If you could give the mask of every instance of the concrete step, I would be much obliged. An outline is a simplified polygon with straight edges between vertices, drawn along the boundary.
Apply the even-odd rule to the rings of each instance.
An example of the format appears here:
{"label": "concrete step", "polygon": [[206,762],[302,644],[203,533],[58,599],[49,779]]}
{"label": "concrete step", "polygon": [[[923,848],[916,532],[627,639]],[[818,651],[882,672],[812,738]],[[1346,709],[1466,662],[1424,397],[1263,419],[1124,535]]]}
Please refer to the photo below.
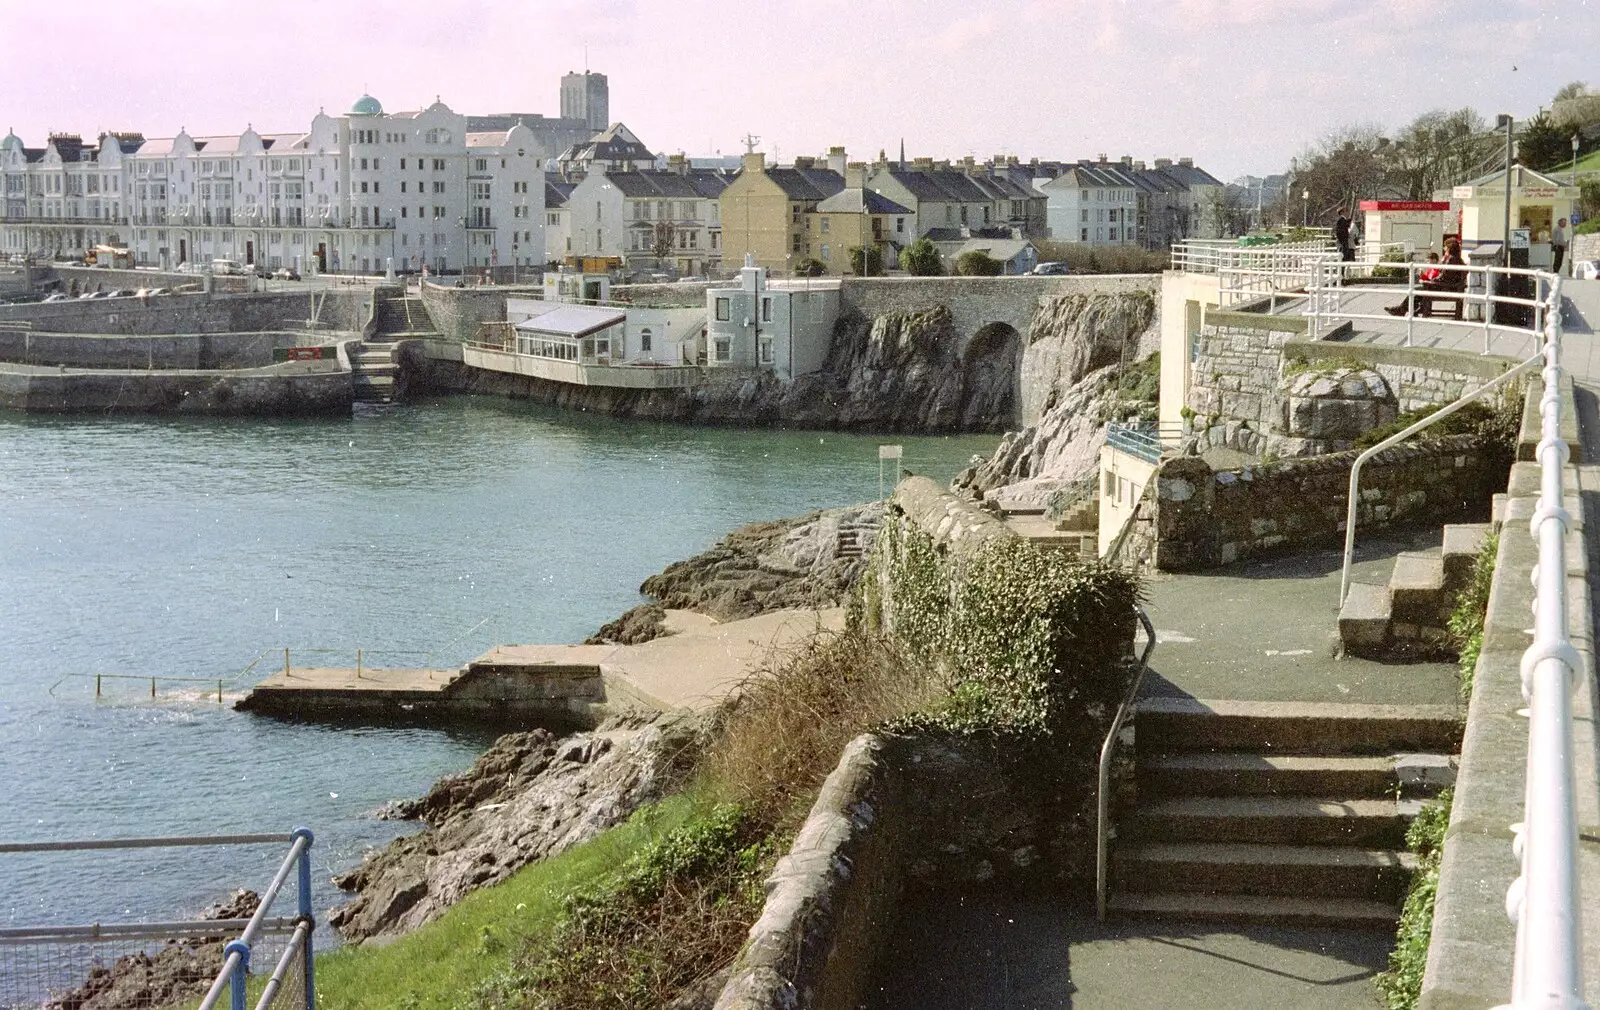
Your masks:
{"label": "concrete step", "polygon": [[1360,656],[1380,656],[1388,640],[1392,609],[1391,587],[1352,582],[1338,616],[1339,635],[1344,651],[1348,654]]}
{"label": "concrete step", "polygon": [[1115,856],[1116,892],[1188,892],[1218,895],[1300,895],[1373,900],[1399,906],[1417,864],[1415,855],[1386,849],[1368,849],[1344,846],[1309,846],[1244,843],[1157,843],[1134,843],[1120,847]]}
{"label": "concrete step", "polygon": [[1452,594],[1456,593],[1468,583],[1475,560],[1484,543],[1491,535],[1492,525],[1488,523],[1471,524],[1448,524],[1444,527],[1441,556],[1444,564],[1444,580],[1446,591]]}
{"label": "concrete step", "polygon": [[1181,752],[1140,756],[1137,767],[1139,796],[1152,798],[1162,796],[1239,796],[1244,795],[1374,797],[1393,796],[1399,788],[1406,796],[1429,795],[1454,782],[1453,758],[1445,754],[1405,754],[1378,756],[1252,754],[1221,752]]}
{"label": "concrete step", "polygon": [[1455,753],[1459,747],[1464,713],[1458,705],[1387,705],[1219,700],[1184,698],[1151,698],[1139,702],[1135,719],[1139,756],[1194,751],[1223,751],[1279,754],[1344,755],[1386,755],[1405,752]]}
{"label": "concrete step", "polygon": [[380,387],[392,389],[395,384],[395,375],[389,374],[362,372],[352,372],[352,382],[355,386]]}
{"label": "concrete step", "polygon": [[1402,552],[1397,556],[1389,582],[1391,601],[1391,634],[1398,633],[1394,625],[1404,624],[1443,629],[1448,619],[1451,602],[1444,590],[1445,568],[1442,556],[1431,552]]}
{"label": "concrete step", "polygon": [[1393,929],[1398,919],[1398,909],[1393,905],[1376,901],[1347,898],[1305,898],[1280,896],[1180,893],[1118,893],[1111,896],[1108,908],[1118,915],[1227,922],[1260,922],[1283,925],[1322,925],[1358,928]]}
{"label": "concrete step", "polygon": [[1504,492],[1492,495],[1491,520],[1490,527],[1498,532],[1506,517],[1510,497]]}
{"label": "concrete step", "polygon": [[1239,796],[1235,797],[1177,797],[1141,805],[1128,825],[1127,838],[1141,842],[1242,842],[1291,845],[1338,845],[1401,849],[1413,804],[1387,799],[1327,799],[1287,796]]}

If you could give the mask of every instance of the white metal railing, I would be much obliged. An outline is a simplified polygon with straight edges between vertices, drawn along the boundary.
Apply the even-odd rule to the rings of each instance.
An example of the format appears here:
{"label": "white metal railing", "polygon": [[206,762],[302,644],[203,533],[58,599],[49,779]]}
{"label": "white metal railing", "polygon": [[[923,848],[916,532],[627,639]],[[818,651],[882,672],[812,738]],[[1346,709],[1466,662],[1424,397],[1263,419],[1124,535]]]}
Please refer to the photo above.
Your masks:
{"label": "white metal railing", "polygon": [[1137,665],[1124,696],[1116,711],[1110,728],[1104,740],[1099,757],[1097,785],[1097,853],[1096,872],[1097,918],[1103,922],[1106,916],[1109,895],[1110,837],[1110,770],[1118,739],[1127,716],[1137,700],[1158,637],[1143,608],[1135,608],[1136,615],[1145,632],[1146,640]]}
{"label": "white metal railing", "polygon": [[1562,438],[1560,277],[1545,273],[1549,300],[1543,326],[1543,395],[1540,403],[1541,435],[1535,454],[1541,470],[1540,497],[1529,527],[1537,543],[1539,559],[1534,572],[1534,639],[1521,660],[1522,689],[1530,711],[1524,821],[1514,828],[1513,851],[1521,864],[1521,873],[1506,892],[1506,910],[1516,924],[1516,950],[1511,1005],[1518,1008],[1584,1009],[1580,885],[1577,861],[1578,832],[1574,761],[1573,694],[1587,679],[1586,665],[1571,642],[1568,624],[1566,537],[1573,527],[1573,518],[1564,508],[1564,471],[1570,452]]}
{"label": "white metal railing", "polygon": [[[1418,309],[1428,309],[1427,320],[1430,324],[1480,330],[1483,336],[1482,354],[1490,353],[1494,331],[1534,337],[1544,330],[1545,315],[1552,305],[1559,316],[1560,301],[1548,299],[1553,273],[1527,268],[1408,262],[1353,263],[1326,256],[1313,266],[1311,279],[1302,293],[1308,301],[1303,313],[1311,319],[1308,336],[1315,339],[1338,323],[1357,320],[1374,320],[1393,324],[1396,313],[1361,311],[1351,303],[1359,296],[1382,292],[1398,297],[1403,308],[1404,346],[1412,346]],[[1404,272],[1403,284],[1359,284],[1377,269]],[[1422,271],[1439,270],[1441,275],[1459,277],[1458,286],[1420,280]],[[1503,306],[1521,307],[1533,317],[1530,323],[1509,318],[1517,313],[1497,311]],[[1531,281],[1531,297],[1505,293],[1517,286],[1513,278]],[[1450,318],[1433,313],[1440,303],[1460,310]],[[1468,318],[1474,309],[1478,318]]]}

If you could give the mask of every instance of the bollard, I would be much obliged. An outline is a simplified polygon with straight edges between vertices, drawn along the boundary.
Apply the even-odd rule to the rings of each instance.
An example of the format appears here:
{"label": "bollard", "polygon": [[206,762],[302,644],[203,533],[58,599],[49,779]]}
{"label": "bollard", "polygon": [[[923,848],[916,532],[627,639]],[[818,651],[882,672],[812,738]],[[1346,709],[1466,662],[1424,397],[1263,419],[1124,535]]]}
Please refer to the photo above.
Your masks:
{"label": "bollard", "polygon": [[289,647],[284,647],[284,674],[286,678],[291,677],[290,656],[290,651]]}
{"label": "bollard", "polygon": [[217,698],[218,704],[223,704],[223,683],[220,678],[217,683]]}
{"label": "bollard", "polygon": [[96,698],[99,699],[102,695],[102,684],[101,686],[102,675],[97,673],[96,678]]}
{"label": "bollard", "polygon": [[156,678],[152,676],[150,686],[150,696],[152,699],[156,698]]}
{"label": "bollard", "polygon": [[362,675],[362,649],[359,647],[356,651],[356,678],[360,679]]}

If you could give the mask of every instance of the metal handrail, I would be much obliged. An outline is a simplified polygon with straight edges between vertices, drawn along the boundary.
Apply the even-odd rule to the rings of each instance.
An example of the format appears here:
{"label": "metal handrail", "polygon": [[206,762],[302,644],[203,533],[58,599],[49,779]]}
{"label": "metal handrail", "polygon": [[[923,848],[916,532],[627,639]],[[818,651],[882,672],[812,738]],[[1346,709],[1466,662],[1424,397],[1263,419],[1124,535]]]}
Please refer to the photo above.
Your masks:
{"label": "metal handrail", "polygon": [[1136,607],[1135,612],[1146,633],[1147,640],[1139,660],[1138,668],[1117,710],[1100,752],[1097,791],[1097,850],[1096,857],[1097,917],[1102,922],[1106,917],[1109,882],[1109,830],[1110,804],[1109,785],[1110,767],[1117,740],[1129,710],[1134,703],[1141,688],[1156,641],[1156,634],[1145,610]]}
{"label": "metal handrail", "polygon": [[1517,925],[1512,1000],[1515,1007],[1585,1008],[1581,918],[1572,695],[1587,679],[1586,664],[1571,643],[1568,622],[1566,536],[1574,522],[1564,507],[1564,473],[1570,451],[1561,437],[1560,277],[1548,274],[1550,304],[1545,312],[1540,440],[1535,453],[1541,469],[1541,492],[1529,529],[1538,546],[1539,561],[1535,569],[1534,639],[1521,658],[1521,680],[1530,715],[1524,817],[1511,846],[1522,868],[1506,895],[1506,911]]}
{"label": "metal handrail", "polygon": [[1339,606],[1343,605],[1348,594],[1353,557],[1359,500],[1359,486],[1361,469],[1372,457],[1440,421],[1542,361],[1542,355],[1537,355],[1524,361],[1437,411],[1362,452],[1353,463],[1350,472],[1347,505],[1346,531],[1339,597]]}
{"label": "metal handrail", "polygon": [[[247,974],[252,945],[266,927],[268,911],[291,874],[297,871],[298,883],[297,919],[305,926],[315,924],[311,904],[311,884],[309,851],[314,839],[310,829],[300,827],[291,832],[292,846],[268,887],[262,892],[257,909],[237,939],[228,943],[224,949],[226,956],[222,967],[199,1005],[198,1010],[214,1010],[224,991],[229,992],[230,1010],[247,1010]],[[307,929],[296,934],[300,941],[299,952],[303,962],[305,989],[305,1007],[310,1010],[314,1005],[313,948],[311,932]],[[278,979],[285,966],[280,964],[273,977]]]}

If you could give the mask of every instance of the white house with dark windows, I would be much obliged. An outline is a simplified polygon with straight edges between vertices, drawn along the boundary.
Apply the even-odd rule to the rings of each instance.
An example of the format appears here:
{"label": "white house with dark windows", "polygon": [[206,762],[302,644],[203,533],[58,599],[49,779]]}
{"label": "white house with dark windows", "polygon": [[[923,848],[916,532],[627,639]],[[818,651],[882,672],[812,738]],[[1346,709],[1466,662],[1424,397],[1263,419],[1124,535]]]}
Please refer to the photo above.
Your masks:
{"label": "white house with dark windows", "polygon": [[820,371],[826,359],[840,305],[840,281],[798,279],[770,282],[765,268],[755,266],[749,254],[734,285],[707,289],[707,365],[713,367],[741,367],[770,371],[784,379]]}

